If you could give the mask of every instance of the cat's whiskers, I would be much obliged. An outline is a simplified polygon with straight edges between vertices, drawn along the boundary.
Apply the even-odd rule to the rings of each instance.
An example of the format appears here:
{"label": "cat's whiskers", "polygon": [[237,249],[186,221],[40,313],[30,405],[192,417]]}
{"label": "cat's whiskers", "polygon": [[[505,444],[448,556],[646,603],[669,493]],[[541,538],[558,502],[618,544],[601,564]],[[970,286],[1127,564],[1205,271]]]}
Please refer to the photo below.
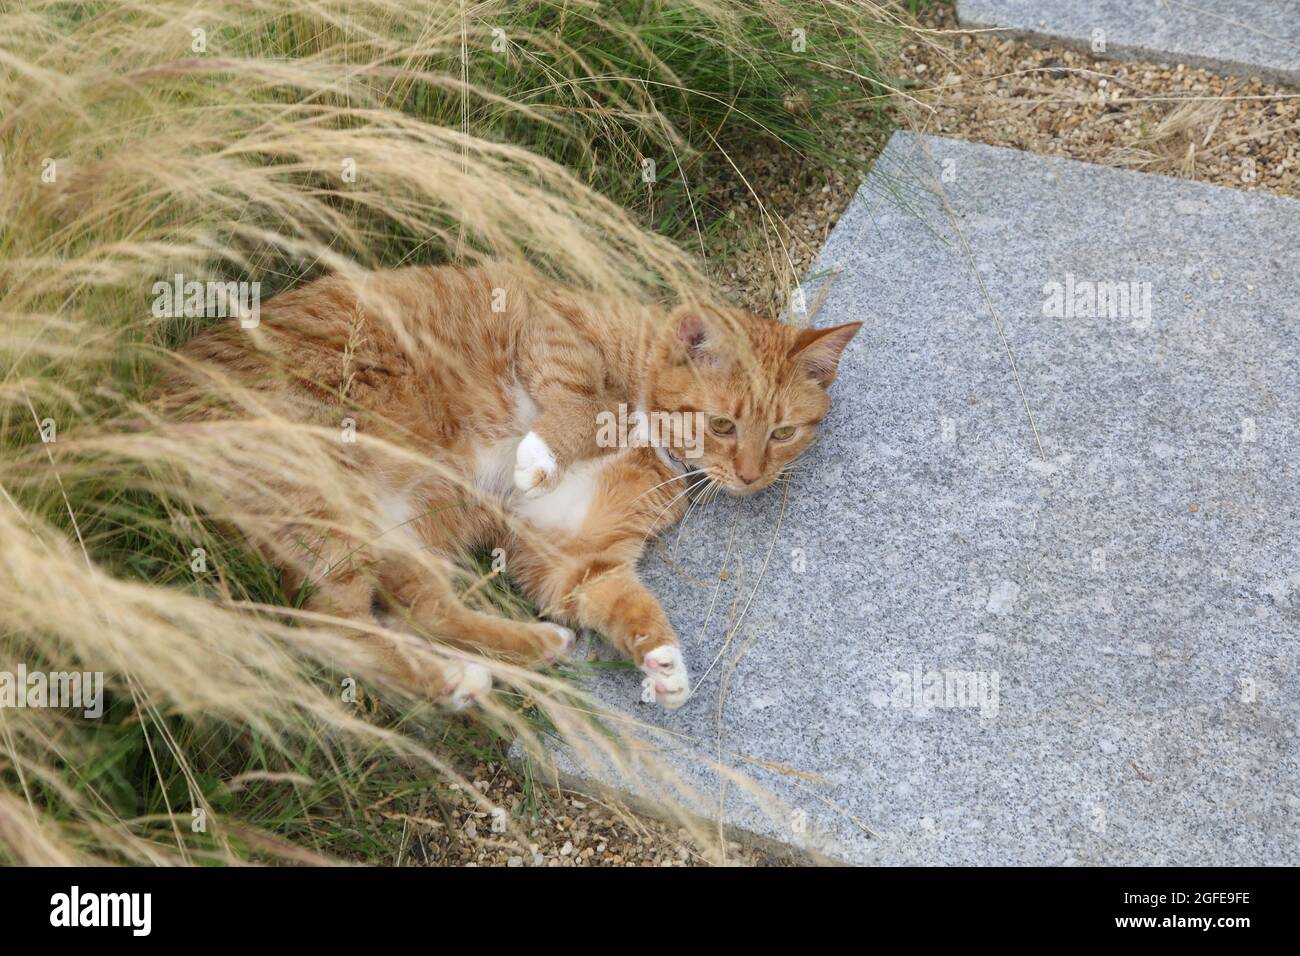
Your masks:
{"label": "cat's whiskers", "polygon": [[707,474],[704,481],[693,487],[698,488],[702,487],[700,493],[694,496],[688,509],[681,521],[677,537],[674,542],[674,547],[680,542],[681,536],[689,519],[698,505],[702,511],[712,499],[707,497],[708,493],[720,487],[720,480],[715,476]]}
{"label": "cat's whiskers", "polygon": [[674,476],[647,489],[633,499],[633,503],[639,500],[646,495],[664,486],[676,481],[694,476],[698,473],[694,471],[689,471]]}
{"label": "cat's whiskers", "polygon": [[807,461],[797,460],[788,464],[779,470],[776,480],[790,483],[791,476],[805,470],[807,466]]}
{"label": "cat's whiskers", "polygon": [[723,483],[719,480],[710,490],[710,494],[705,504],[706,507],[718,500],[726,489]]}
{"label": "cat's whiskers", "polygon": [[645,537],[648,538],[655,532],[660,518],[680,499],[692,491],[694,486],[688,486],[688,487],[674,495],[655,517],[651,523]]}
{"label": "cat's whiskers", "polygon": [[674,541],[674,548],[680,543],[681,537],[687,523],[691,515],[700,501],[700,496],[695,496],[691,501],[686,512],[678,526],[678,533]]}

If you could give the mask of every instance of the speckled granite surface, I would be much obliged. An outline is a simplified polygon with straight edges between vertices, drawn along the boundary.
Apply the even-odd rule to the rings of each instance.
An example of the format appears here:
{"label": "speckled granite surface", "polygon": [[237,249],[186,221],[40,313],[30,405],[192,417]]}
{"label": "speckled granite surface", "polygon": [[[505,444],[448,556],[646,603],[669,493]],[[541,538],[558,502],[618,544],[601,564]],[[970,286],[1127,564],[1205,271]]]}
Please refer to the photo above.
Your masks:
{"label": "speckled granite surface", "polygon": [[1065,43],[1106,55],[1171,64],[1180,62],[1222,73],[1260,77],[1268,81],[1300,84],[1300,0],[1093,0],[958,0],[957,7],[960,23],[967,28],[1001,27],[1022,38]]}
{"label": "speckled granite surface", "polygon": [[[822,437],[784,495],[774,489],[742,504],[725,498],[671,534],[645,571],[677,625],[698,687],[675,714],[638,703],[635,672],[605,671],[588,684],[610,706],[664,727],[668,763],[697,789],[698,808],[741,829],[858,864],[1300,864],[1300,202],[973,144],[897,133],[829,240],[814,274],[835,272],[815,323],[866,322],[847,354]],[[767,809],[734,784],[722,789],[701,760],[719,760],[771,789],[783,805]],[[940,184],[971,253],[969,258],[932,190]],[[1115,314],[1086,295],[1091,282],[1114,294]],[[1020,372],[1024,400],[1012,374],[1008,345]],[[624,787],[612,770],[600,782]]]}

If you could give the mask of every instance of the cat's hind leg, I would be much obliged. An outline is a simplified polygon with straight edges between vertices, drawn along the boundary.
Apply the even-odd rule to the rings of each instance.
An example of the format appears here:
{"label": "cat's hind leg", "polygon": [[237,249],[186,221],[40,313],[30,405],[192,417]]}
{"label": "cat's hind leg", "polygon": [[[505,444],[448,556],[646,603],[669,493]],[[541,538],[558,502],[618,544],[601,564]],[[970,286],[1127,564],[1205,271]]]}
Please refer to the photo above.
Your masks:
{"label": "cat's hind leg", "polygon": [[394,613],[429,636],[463,648],[472,649],[512,663],[531,665],[551,663],[568,656],[575,642],[574,631],[562,625],[543,621],[520,621],[468,607],[459,597],[449,575],[414,563],[396,562],[381,568],[382,592]]}
{"label": "cat's hind leg", "polygon": [[[401,639],[380,633],[381,624],[372,611],[377,584],[370,568],[356,560],[357,551],[341,542],[333,546],[327,541],[315,543],[310,564],[297,561],[287,565],[282,573],[282,590],[292,598],[305,587],[308,591],[301,608],[308,613],[307,625],[327,628],[355,642],[367,667],[388,681],[418,696],[434,700],[455,712],[470,706],[490,694],[492,682],[491,671],[481,664],[449,658],[436,661]],[[341,621],[321,622],[321,617],[357,622],[352,628]]]}

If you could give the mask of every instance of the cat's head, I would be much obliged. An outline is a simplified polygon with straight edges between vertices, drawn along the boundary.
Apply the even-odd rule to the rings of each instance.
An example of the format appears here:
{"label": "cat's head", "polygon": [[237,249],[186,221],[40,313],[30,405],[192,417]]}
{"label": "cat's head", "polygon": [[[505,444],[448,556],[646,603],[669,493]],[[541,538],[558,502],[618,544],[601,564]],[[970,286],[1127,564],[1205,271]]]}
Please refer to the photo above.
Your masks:
{"label": "cat's head", "polygon": [[830,406],[828,388],[836,376],[841,355],[862,324],[856,322],[827,329],[801,329],[740,310],[681,307],[670,315],[670,331],[656,352],[647,382],[647,408],[693,418],[690,426],[674,430],[670,453],[714,480],[732,495],[749,495],[770,485],[812,442]]}

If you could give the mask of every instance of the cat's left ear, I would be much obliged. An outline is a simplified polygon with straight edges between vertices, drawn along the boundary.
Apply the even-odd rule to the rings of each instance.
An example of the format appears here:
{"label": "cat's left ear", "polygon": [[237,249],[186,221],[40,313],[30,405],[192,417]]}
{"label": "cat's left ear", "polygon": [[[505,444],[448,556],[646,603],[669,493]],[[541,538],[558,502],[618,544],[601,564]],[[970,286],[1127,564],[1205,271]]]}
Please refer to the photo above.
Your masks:
{"label": "cat's left ear", "polygon": [[835,379],[842,352],[862,326],[862,322],[853,322],[836,327],[824,329],[806,329],[799,333],[790,354],[813,380],[824,386],[829,386]]}
{"label": "cat's left ear", "polygon": [[723,358],[719,332],[714,321],[710,321],[702,311],[683,305],[673,312],[670,319],[675,330],[673,346],[679,360],[699,366],[710,367],[720,367]]}

